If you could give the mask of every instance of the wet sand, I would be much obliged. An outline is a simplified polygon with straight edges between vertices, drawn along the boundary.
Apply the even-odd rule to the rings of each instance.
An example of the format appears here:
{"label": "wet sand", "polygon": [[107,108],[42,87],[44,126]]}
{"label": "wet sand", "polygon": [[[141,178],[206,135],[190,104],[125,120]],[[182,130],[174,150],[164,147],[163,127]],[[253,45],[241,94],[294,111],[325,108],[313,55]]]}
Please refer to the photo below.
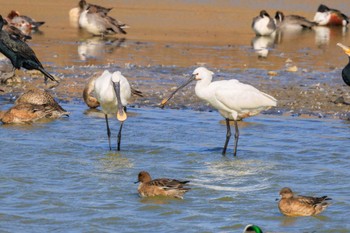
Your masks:
{"label": "wet sand", "polygon": [[[47,69],[62,80],[59,86],[52,89],[52,93],[61,101],[82,102],[82,90],[88,78],[92,75],[97,75],[105,69],[120,70],[138,88],[144,92],[144,98],[135,99],[134,106],[147,106],[156,107],[164,96],[169,94],[172,89],[182,83],[197,66],[204,65],[216,73],[215,80],[236,78],[243,82],[248,83],[279,99],[278,107],[269,112],[279,114],[292,114],[308,117],[327,117],[348,119],[350,97],[349,92],[350,88],[341,81],[341,70],[348,61],[347,56],[335,45],[338,41],[349,45],[349,33],[337,28],[326,29],[326,33],[320,36],[318,30],[306,32],[299,35],[283,35],[273,42],[267,57],[261,59],[252,46],[255,36],[250,27],[251,19],[258,14],[261,9],[266,9],[272,16],[276,10],[282,10],[287,14],[300,14],[311,20],[320,2],[350,14],[344,1],[315,1],[311,3],[303,1],[266,1],[257,3],[256,1],[216,1],[212,3],[195,1],[98,1],[92,2],[107,6],[114,7],[110,15],[130,25],[125,37],[118,36],[102,40],[80,31],[69,24],[68,11],[76,6],[77,2],[65,0],[58,4],[54,1],[22,1],[2,2],[1,14],[6,15],[10,10],[15,9],[36,19],[46,21],[41,34],[35,34],[29,43]],[[0,86],[5,92],[0,94],[11,101],[16,95],[33,86],[47,88],[43,83],[43,77],[35,72],[17,71],[16,73],[22,80],[20,84]],[[175,108],[192,108],[198,110],[207,110],[212,109],[196,97],[192,85],[175,97],[168,107]],[[295,72],[285,71],[291,66],[296,66],[299,70]],[[344,98],[344,102],[334,103],[340,98]]]}

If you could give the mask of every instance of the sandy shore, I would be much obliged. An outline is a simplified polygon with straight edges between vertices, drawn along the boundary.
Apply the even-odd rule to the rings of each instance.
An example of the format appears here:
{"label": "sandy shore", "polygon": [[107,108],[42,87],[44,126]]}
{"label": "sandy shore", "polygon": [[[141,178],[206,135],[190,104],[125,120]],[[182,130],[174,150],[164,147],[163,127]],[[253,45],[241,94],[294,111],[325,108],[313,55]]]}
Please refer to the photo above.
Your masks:
{"label": "sandy shore", "polygon": [[[134,85],[144,92],[145,98],[135,99],[134,105],[156,107],[164,96],[169,94],[172,89],[186,79],[196,66],[203,64],[215,72],[217,80],[222,79],[236,78],[243,82],[250,84],[278,99],[278,107],[269,112],[277,114],[293,114],[301,116],[325,117],[349,119],[350,88],[342,82],[340,72],[347,62],[346,55],[334,45],[339,41],[347,44],[349,34],[338,29],[329,29],[327,40],[319,42],[316,30],[295,36],[284,36],[274,43],[267,58],[260,59],[251,46],[255,36],[250,27],[252,17],[256,16],[261,9],[265,9],[274,14],[275,10],[282,9],[288,13],[299,14],[311,19],[320,2],[290,1],[286,4],[277,0],[260,3],[253,1],[216,1],[212,3],[196,1],[130,1],[116,2],[104,0],[97,3],[115,8],[110,14],[131,26],[126,37],[104,40],[93,38],[71,26],[68,19],[68,11],[77,4],[73,1],[65,0],[60,2],[35,0],[30,2],[19,0],[10,2],[4,2],[2,6],[2,15],[14,9],[46,22],[42,29],[43,34],[33,35],[33,40],[29,42],[46,68],[62,80],[59,86],[50,90],[61,101],[82,102],[82,91],[87,79],[96,73],[97,75],[105,69],[120,70],[129,78]],[[5,92],[0,92],[3,98],[11,100],[20,93],[31,87],[48,88],[42,84],[43,78],[35,73],[22,71],[16,71],[17,75],[22,79],[22,83],[0,86]],[[190,108],[198,110],[209,110],[210,108],[196,97],[192,86],[183,90],[170,104],[170,108]],[[83,56],[80,52],[82,45],[91,44],[91,38],[97,45],[91,57]],[[344,1],[321,1],[335,8],[346,10]],[[299,69],[295,72],[285,71],[290,66],[295,66]],[[117,47],[115,39],[120,42]]]}

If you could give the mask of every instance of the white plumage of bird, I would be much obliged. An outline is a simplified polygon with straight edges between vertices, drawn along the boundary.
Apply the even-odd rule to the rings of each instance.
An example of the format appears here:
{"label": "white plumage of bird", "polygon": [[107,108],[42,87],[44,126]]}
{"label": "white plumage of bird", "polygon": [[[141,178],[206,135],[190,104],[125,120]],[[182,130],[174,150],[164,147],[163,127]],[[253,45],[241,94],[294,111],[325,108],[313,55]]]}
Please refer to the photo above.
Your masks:
{"label": "white plumage of bird", "polygon": [[79,17],[78,23],[80,27],[84,29],[90,33],[97,36],[102,36],[114,34],[126,34],[125,28],[129,28],[127,27],[129,26],[109,16],[105,13],[100,11],[96,6],[92,5],[86,5],[80,14]]}
{"label": "white plumage of bird", "polygon": [[169,99],[179,90],[194,80],[196,80],[195,92],[198,97],[208,102],[212,107],[216,108],[226,121],[227,130],[226,139],[222,153],[225,156],[228,143],[231,136],[231,130],[229,121],[233,119],[235,126],[235,135],[234,156],[236,156],[239,133],[237,121],[247,117],[253,116],[258,114],[262,111],[277,105],[277,100],[273,97],[261,91],[250,85],[242,83],[235,79],[218,81],[212,82],[213,73],[204,67],[200,67],[195,69],[190,79],[185,83],[179,87],[167,98],[162,101],[161,105],[164,106]]}
{"label": "white plumage of bird", "polygon": [[275,24],[275,22],[265,10],[260,11],[260,12],[259,16],[253,18],[252,24],[251,26],[253,30],[256,34],[258,36],[267,36],[271,35],[275,32],[277,28]]}
{"label": "white plumage of bird", "polygon": [[112,74],[106,69],[101,76],[95,80],[95,84],[94,89],[96,98],[100,104],[102,110],[105,115],[106,124],[107,128],[107,132],[110,150],[111,150],[111,144],[110,140],[111,134],[108,121],[108,114],[117,114],[117,118],[121,123],[118,135],[118,141],[117,150],[120,151],[121,134],[123,123],[127,118],[127,115],[123,108],[128,104],[128,101],[131,96],[131,88],[126,78],[122,75],[120,71],[115,72]]}

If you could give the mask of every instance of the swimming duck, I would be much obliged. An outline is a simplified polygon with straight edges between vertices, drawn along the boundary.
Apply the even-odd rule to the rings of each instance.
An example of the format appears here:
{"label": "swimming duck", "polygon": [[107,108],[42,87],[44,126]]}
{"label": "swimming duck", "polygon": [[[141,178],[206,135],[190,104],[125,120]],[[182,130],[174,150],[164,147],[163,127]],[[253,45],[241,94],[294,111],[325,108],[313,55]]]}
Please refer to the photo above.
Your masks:
{"label": "swimming duck", "polygon": [[115,19],[100,11],[99,12],[99,8],[93,5],[87,5],[82,11],[80,14],[79,19],[79,26],[87,31],[92,34],[98,36],[104,36],[110,34],[126,34],[125,28],[129,27],[125,24]]}
{"label": "swimming duck", "polygon": [[282,11],[277,11],[275,14],[275,23],[278,29],[281,30],[294,30],[311,29],[312,27],[317,25],[317,23],[309,21],[304,17],[296,15],[287,15],[285,16]]}
{"label": "swimming duck", "polygon": [[246,226],[243,232],[244,233],[263,233],[263,232],[259,226],[251,224],[250,224]]}
{"label": "swimming duck", "polygon": [[182,181],[174,179],[165,178],[161,178],[152,180],[150,175],[149,173],[145,171],[141,171],[138,175],[138,181],[134,183],[140,183],[138,187],[138,192],[141,197],[165,196],[183,199],[183,195],[188,191],[191,189],[183,186],[187,185],[186,184],[190,182],[191,181]]}
{"label": "swimming duck", "polygon": [[349,17],[344,14],[338,10],[336,9],[332,9],[322,4],[320,4],[316,13],[314,17],[314,22],[321,26],[346,26],[349,22]]}
{"label": "swimming duck", "polygon": [[7,32],[2,29],[5,23],[1,15],[0,16],[0,52],[4,54],[8,58],[10,59],[13,66],[18,69],[22,67],[29,70],[37,70],[44,74],[45,78],[45,83],[48,78],[58,83],[58,81],[50,74],[45,70],[41,63],[36,56],[33,50],[26,43],[21,40],[11,36]]}
{"label": "swimming duck", "polygon": [[55,119],[59,118],[63,116],[69,116],[70,113],[61,107],[50,94],[50,93],[44,90],[32,89],[27,91],[17,98],[13,107],[6,111],[2,111],[0,115],[0,119],[4,124],[17,123],[31,123],[43,118],[50,119]]}
{"label": "swimming duck", "polygon": [[8,110],[6,111],[0,111],[0,121],[4,124],[17,124],[32,123],[41,119],[54,119],[58,118],[62,116],[68,116],[68,112],[62,113],[61,111],[57,111],[57,110],[54,106],[45,104],[46,105],[38,105],[26,103],[21,103],[15,105]]}
{"label": "swimming duck", "polygon": [[265,10],[261,10],[259,16],[253,18],[252,27],[257,36],[268,36],[275,32],[276,28],[275,22]]}
{"label": "swimming duck", "polygon": [[278,204],[278,208],[283,215],[295,217],[298,216],[311,216],[319,214],[327,208],[330,204],[326,201],[332,199],[325,196],[320,197],[300,196],[295,196],[290,188],[286,187],[280,190],[281,199]]}
{"label": "swimming duck", "polygon": [[350,86],[350,47],[344,45],[340,43],[337,43],[337,45],[343,49],[347,56],[348,56],[349,60],[348,64],[343,68],[342,73],[342,77],[344,82],[349,86]]}
{"label": "swimming duck", "polygon": [[49,106],[38,105],[28,104],[24,103],[26,104],[19,104],[12,107],[9,110],[5,111],[0,111],[0,120],[3,124],[26,123],[31,123],[43,118],[45,118],[50,115],[51,110]]}

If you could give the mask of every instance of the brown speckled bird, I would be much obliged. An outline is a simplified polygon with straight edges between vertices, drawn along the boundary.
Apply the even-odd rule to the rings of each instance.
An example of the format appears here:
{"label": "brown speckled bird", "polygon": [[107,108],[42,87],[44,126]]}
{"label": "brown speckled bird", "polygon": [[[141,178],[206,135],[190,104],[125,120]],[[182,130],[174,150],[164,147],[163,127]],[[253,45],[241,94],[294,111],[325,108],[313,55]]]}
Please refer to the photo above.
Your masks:
{"label": "brown speckled bird", "polygon": [[69,116],[70,113],[63,109],[54,99],[47,91],[43,91],[38,89],[34,89],[28,91],[23,94],[15,101],[15,105],[8,110],[0,112],[0,119],[4,124],[19,123],[31,123],[43,118],[50,119],[54,119],[59,118],[63,116]]}
{"label": "brown speckled bird", "polygon": [[319,214],[327,208],[330,204],[326,201],[332,199],[325,196],[320,197],[302,196],[298,196],[294,195],[291,189],[287,187],[281,189],[280,193],[281,199],[278,204],[279,209],[282,214],[288,216],[296,217],[297,216],[311,216]]}
{"label": "brown speckled bird", "polygon": [[141,197],[165,196],[183,199],[183,195],[188,191],[190,190],[190,188],[184,187],[189,181],[182,181],[174,179],[165,178],[161,178],[152,180],[150,175],[149,173],[145,171],[141,171],[138,175],[138,181],[134,183],[140,183],[138,187],[138,192]]}

